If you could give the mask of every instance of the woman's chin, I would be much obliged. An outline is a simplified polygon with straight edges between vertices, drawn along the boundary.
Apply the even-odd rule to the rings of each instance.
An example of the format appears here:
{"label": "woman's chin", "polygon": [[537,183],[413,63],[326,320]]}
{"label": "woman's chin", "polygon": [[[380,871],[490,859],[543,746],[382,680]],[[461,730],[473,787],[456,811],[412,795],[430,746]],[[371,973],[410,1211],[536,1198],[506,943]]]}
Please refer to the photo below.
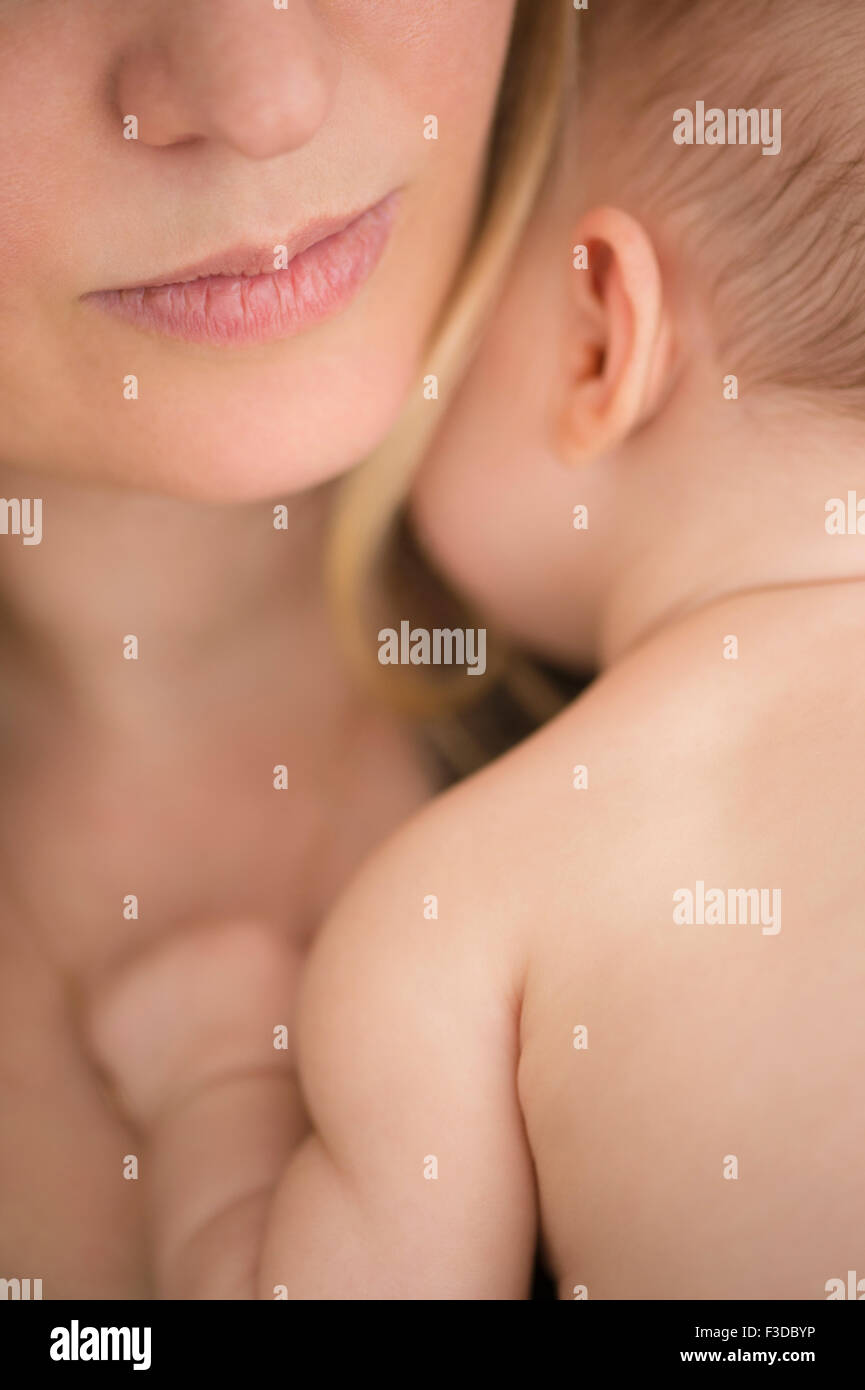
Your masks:
{"label": "woman's chin", "polygon": [[102,417],[97,433],[86,436],[71,426],[57,434],[56,426],[24,451],[17,437],[0,439],[0,459],[17,470],[35,495],[39,493],[40,479],[115,492],[143,493],[202,503],[239,504],[297,495],[340,478],[369,456],[383,442],[397,420],[413,384],[413,371],[380,379],[376,389],[341,393],[337,388],[316,400],[274,399],[273,394],[200,400],[178,399],[175,409],[140,411],[141,401]]}

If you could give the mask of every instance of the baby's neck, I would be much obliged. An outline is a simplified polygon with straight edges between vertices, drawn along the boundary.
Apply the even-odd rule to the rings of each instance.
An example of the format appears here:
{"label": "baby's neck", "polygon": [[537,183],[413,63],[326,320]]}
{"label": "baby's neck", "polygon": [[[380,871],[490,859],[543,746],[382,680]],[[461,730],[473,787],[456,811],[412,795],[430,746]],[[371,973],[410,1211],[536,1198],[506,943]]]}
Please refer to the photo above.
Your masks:
{"label": "baby's neck", "polygon": [[865,467],[861,424],[794,411],[791,401],[781,401],[768,413],[739,401],[723,408],[719,400],[701,411],[699,400],[672,402],[669,418],[650,429],[623,460],[616,492],[618,510],[611,531],[622,542],[598,601],[596,663],[603,669],[668,625],[702,609],[760,592],[795,595],[810,587],[865,582]]}

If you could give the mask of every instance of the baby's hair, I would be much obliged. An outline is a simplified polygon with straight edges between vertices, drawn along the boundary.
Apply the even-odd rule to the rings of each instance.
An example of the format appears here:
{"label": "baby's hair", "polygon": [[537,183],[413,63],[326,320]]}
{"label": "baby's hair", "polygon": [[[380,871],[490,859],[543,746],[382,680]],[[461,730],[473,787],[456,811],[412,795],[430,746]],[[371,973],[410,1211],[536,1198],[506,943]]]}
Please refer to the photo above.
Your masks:
{"label": "baby's hair", "polygon": [[[865,415],[865,279],[862,260],[865,225],[865,121],[859,111],[865,86],[865,6],[854,0],[623,0],[593,0],[580,22],[581,153],[589,198],[618,203],[641,219],[655,238],[662,263],[704,298],[720,360],[752,386],[791,388],[850,414]],[[781,111],[781,153],[765,158],[759,144],[676,144],[673,137],[677,110],[695,111],[699,100],[709,109]]]}

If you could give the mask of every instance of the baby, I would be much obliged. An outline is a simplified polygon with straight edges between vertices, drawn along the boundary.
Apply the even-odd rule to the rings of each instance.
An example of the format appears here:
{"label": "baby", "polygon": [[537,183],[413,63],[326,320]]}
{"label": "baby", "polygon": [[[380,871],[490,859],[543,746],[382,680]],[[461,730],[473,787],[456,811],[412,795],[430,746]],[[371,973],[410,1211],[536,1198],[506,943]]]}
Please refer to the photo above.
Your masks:
{"label": "baby", "polygon": [[[295,1066],[310,1126],[284,1165],[282,1141],[260,1138],[295,1055],[281,1052],[278,938],[255,924],[230,924],[108,983],[91,1011],[91,1040],[149,1144],[159,1289],[165,1297],[525,1299],[538,1235],[561,1298],[806,1299],[834,1297],[852,1268],[864,1271],[865,1058],[862,823],[865,817],[865,295],[860,264],[865,181],[859,108],[865,13],[846,3],[601,0],[582,16],[579,99],[504,297],[416,488],[412,515],[427,552],[497,625],[545,658],[599,672],[582,697],[524,744],[423,811],[370,862],[320,933],[302,984]],[[189,985],[217,949],[220,979],[194,1003]],[[246,1004],[233,1003],[232,961],[251,985]]]}

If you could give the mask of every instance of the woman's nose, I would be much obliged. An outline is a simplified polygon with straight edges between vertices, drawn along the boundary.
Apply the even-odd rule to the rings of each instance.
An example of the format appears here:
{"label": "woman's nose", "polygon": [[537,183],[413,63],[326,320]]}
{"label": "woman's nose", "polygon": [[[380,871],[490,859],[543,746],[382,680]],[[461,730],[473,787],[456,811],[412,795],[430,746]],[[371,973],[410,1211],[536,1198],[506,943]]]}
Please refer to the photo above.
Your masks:
{"label": "woman's nose", "polygon": [[146,0],[141,11],[141,25],[117,64],[114,89],[120,119],[136,116],[140,142],[157,148],[200,139],[222,143],[251,159],[266,159],[299,148],[315,135],[330,111],[340,73],[340,52],[318,10],[317,0],[284,0],[284,8],[276,9],[273,0]]}

